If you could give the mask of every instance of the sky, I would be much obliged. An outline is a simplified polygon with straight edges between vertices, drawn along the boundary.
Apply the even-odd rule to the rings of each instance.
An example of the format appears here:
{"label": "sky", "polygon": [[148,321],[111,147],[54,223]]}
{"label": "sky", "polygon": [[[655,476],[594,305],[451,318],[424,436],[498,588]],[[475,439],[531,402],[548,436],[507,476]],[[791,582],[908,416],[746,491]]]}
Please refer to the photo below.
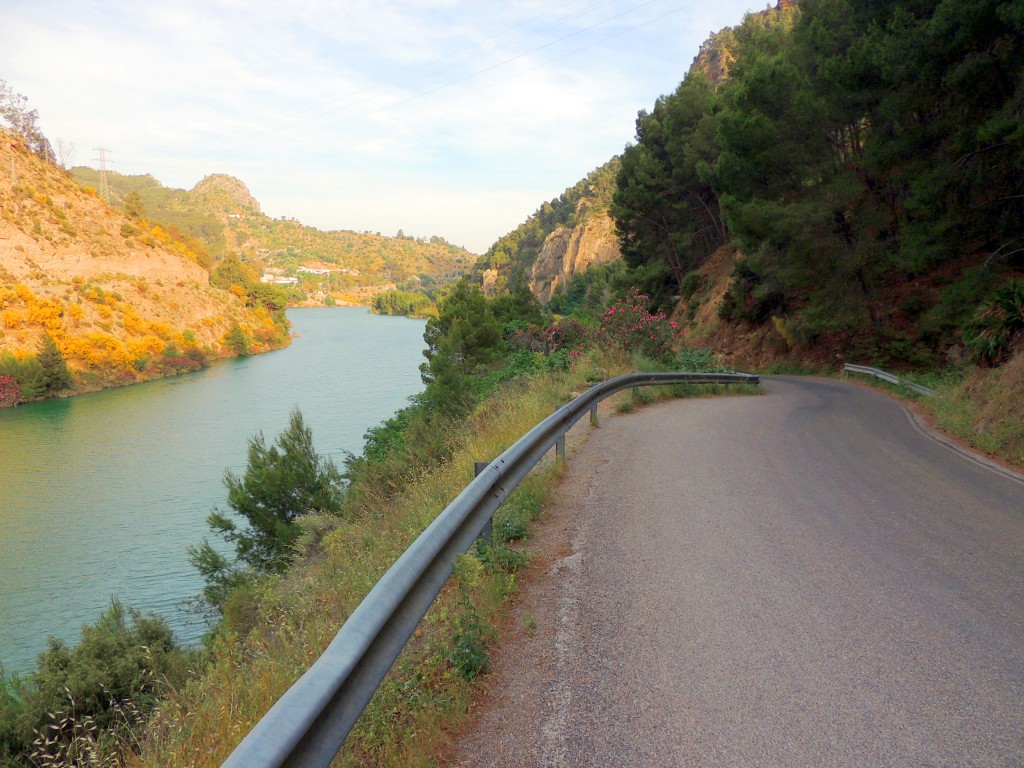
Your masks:
{"label": "sky", "polygon": [[44,135],[75,145],[70,164],[99,167],[97,147],[107,148],[108,168],[123,174],[151,174],[166,186],[189,189],[209,173],[225,173],[241,178],[269,216],[293,218],[319,228],[442,237],[479,254],[535,211],[621,151],[633,137],[637,113],[677,87],[709,32],[740,23],[745,13],[766,8],[764,0],[309,0],[0,0],[0,78],[37,110]]}

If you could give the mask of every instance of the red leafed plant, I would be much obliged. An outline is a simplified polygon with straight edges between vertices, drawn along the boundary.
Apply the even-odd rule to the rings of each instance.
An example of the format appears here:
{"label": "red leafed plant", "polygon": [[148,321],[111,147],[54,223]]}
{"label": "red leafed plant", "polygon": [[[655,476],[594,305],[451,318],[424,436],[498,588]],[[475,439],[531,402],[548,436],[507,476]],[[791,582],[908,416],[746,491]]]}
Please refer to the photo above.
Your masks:
{"label": "red leafed plant", "polygon": [[0,407],[9,407],[18,403],[21,398],[20,386],[17,380],[13,376],[7,375],[0,375]]}

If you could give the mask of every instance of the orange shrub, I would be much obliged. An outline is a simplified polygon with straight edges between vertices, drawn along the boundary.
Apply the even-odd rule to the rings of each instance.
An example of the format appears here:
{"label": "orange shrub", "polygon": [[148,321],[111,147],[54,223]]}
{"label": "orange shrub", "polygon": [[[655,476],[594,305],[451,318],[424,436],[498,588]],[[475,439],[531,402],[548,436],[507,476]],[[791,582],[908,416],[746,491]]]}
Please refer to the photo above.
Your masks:
{"label": "orange shrub", "polygon": [[16,329],[24,326],[27,320],[27,313],[21,310],[13,308],[8,308],[0,312],[0,319],[5,327],[9,329]]}
{"label": "orange shrub", "polygon": [[130,307],[126,307],[123,316],[123,325],[126,332],[135,335],[145,335],[150,333],[152,324],[143,318]]}
{"label": "orange shrub", "polygon": [[170,338],[172,334],[172,330],[168,324],[159,322],[154,322],[150,324],[150,331],[160,338],[166,340]]}

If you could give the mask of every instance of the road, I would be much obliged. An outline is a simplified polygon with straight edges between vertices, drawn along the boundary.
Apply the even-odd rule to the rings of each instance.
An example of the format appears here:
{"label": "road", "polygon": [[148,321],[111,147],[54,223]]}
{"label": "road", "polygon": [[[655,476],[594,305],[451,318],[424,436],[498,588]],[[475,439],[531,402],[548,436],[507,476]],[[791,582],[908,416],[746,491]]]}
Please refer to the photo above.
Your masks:
{"label": "road", "polygon": [[523,596],[519,633],[500,654],[475,726],[459,738],[450,766],[816,766],[1024,766],[1024,481],[1010,473],[989,467],[929,436],[897,401],[865,387],[831,380],[773,377],[765,380],[763,396],[670,401],[607,421],[571,459],[545,536],[564,539],[548,558],[550,572]]}

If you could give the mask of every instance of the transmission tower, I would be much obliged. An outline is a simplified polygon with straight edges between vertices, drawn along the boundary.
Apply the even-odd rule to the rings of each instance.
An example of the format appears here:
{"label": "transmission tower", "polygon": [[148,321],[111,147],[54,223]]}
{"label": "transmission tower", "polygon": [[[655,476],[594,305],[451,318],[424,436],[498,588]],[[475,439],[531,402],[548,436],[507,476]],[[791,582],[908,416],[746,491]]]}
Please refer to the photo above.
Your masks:
{"label": "transmission tower", "polygon": [[100,163],[100,195],[109,205],[110,201],[110,194],[107,177],[107,153],[113,151],[102,147],[93,149],[98,153],[98,157],[92,158]]}

